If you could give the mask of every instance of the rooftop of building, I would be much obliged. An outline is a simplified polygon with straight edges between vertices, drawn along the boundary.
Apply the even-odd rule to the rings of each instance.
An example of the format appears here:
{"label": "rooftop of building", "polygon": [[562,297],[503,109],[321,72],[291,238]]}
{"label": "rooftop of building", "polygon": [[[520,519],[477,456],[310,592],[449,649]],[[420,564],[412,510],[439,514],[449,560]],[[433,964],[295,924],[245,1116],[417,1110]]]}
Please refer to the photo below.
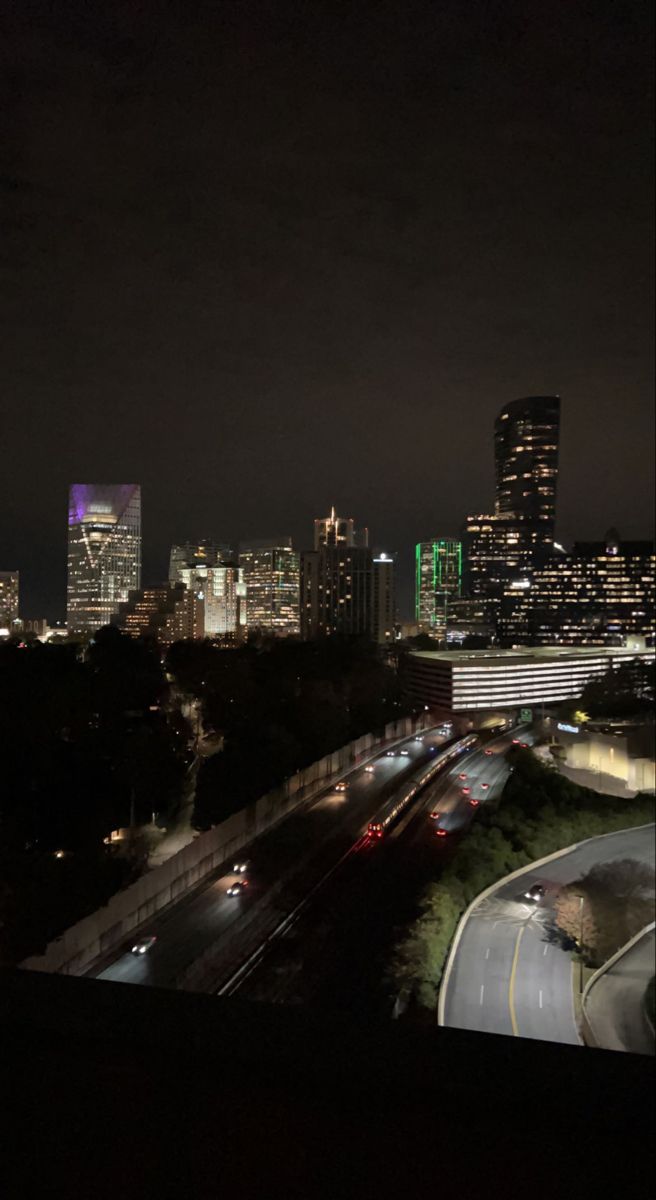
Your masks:
{"label": "rooftop of building", "polygon": [[635,638],[620,646],[546,646],[528,647],[520,646],[507,649],[498,648],[428,651],[411,651],[412,657],[461,666],[482,664],[490,667],[517,664],[543,664],[547,662],[586,658],[611,658],[626,654],[655,656],[655,648],[646,646],[644,639]]}

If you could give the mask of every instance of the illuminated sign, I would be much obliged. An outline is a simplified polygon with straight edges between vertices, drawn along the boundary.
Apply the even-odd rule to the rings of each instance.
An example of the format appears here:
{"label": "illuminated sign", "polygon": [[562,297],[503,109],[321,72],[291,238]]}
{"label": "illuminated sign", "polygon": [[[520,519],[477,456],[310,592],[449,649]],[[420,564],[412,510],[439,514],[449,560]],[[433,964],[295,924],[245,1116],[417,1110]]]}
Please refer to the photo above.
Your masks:
{"label": "illuminated sign", "polygon": [[561,731],[576,734],[578,734],[579,730],[579,726],[570,725],[570,724],[558,722],[557,729]]}

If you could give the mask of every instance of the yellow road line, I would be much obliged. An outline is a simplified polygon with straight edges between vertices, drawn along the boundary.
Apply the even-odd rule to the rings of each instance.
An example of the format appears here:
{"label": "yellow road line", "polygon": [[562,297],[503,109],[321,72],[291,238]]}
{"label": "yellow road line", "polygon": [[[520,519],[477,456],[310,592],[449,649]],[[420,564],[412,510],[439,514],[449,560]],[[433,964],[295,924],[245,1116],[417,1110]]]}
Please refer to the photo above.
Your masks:
{"label": "yellow road line", "polygon": [[510,976],[509,987],[509,1005],[512,1028],[514,1037],[519,1035],[514,1004],[514,990],[520,943],[525,929],[523,924],[517,936]]}

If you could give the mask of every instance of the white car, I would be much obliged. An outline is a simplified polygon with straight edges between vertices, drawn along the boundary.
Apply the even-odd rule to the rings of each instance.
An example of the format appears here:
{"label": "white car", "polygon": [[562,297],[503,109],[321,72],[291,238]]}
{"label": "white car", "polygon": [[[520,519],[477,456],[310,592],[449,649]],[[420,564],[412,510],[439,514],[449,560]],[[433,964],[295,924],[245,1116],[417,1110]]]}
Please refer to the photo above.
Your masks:
{"label": "white car", "polygon": [[148,952],[155,943],[157,939],[157,936],[151,935],[137,940],[132,946],[131,953],[135,955],[142,955]]}
{"label": "white car", "polygon": [[403,756],[409,756],[409,750],[406,748],[404,748],[400,750],[400,755]]}

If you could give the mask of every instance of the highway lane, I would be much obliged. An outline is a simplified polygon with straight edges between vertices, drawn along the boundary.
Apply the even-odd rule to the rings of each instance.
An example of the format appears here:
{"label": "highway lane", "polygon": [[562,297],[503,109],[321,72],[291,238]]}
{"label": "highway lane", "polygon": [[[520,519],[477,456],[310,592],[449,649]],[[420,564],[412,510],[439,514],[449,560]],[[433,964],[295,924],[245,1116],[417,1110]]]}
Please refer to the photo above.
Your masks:
{"label": "highway lane", "polygon": [[[467,752],[418,795],[379,842],[360,837],[339,868],[313,898],[293,929],[268,949],[248,977],[236,979],[234,989],[243,998],[280,1003],[303,1003],[381,1015],[389,1013],[394,997],[390,998],[384,982],[386,964],[399,926],[415,918],[417,902],[426,883],[439,874],[452,841],[435,837],[436,822],[428,817],[435,804],[452,816],[454,829],[462,830],[479,809],[470,807],[468,795],[480,796],[482,803],[501,792],[507,773],[504,755],[514,736],[510,734],[487,745],[493,753],[485,755],[484,750]],[[463,797],[462,788],[469,784],[473,791]]]}
{"label": "highway lane", "polygon": [[647,1019],[644,1004],[646,988],[655,971],[655,937],[653,925],[593,983],[584,998],[584,1011],[591,1031],[597,1045],[607,1049],[654,1055],[654,1032]]}
{"label": "highway lane", "polygon": [[[181,973],[224,935],[239,936],[240,924],[256,904],[266,907],[269,894],[275,895],[275,906],[292,908],[299,898],[343,852],[359,834],[363,826],[383,800],[419,762],[427,762],[446,739],[434,729],[417,738],[412,736],[395,748],[393,757],[384,751],[375,759],[373,773],[366,772],[364,762],[343,776],[350,783],[347,792],[338,792],[332,784],[319,796],[239,854],[250,861],[247,892],[240,897],[228,897],[228,888],[237,877],[233,872],[217,872],[196,889],[147,924],[138,932],[158,938],[153,947],[144,955],[132,955],[128,945],[89,971],[98,978],[146,985],[175,986]],[[288,881],[281,896],[280,879]]]}
{"label": "highway lane", "polygon": [[[529,866],[517,877],[497,887],[474,907],[464,926],[445,981],[440,1002],[440,1022],[450,1026],[580,1045],[573,1004],[571,955],[553,938],[553,904],[561,886],[581,878],[594,864],[631,859],[654,867],[654,826],[598,837],[541,866]],[[537,905],[526,899],[525,894],[535,883],[545,888],[545,895]]]}

